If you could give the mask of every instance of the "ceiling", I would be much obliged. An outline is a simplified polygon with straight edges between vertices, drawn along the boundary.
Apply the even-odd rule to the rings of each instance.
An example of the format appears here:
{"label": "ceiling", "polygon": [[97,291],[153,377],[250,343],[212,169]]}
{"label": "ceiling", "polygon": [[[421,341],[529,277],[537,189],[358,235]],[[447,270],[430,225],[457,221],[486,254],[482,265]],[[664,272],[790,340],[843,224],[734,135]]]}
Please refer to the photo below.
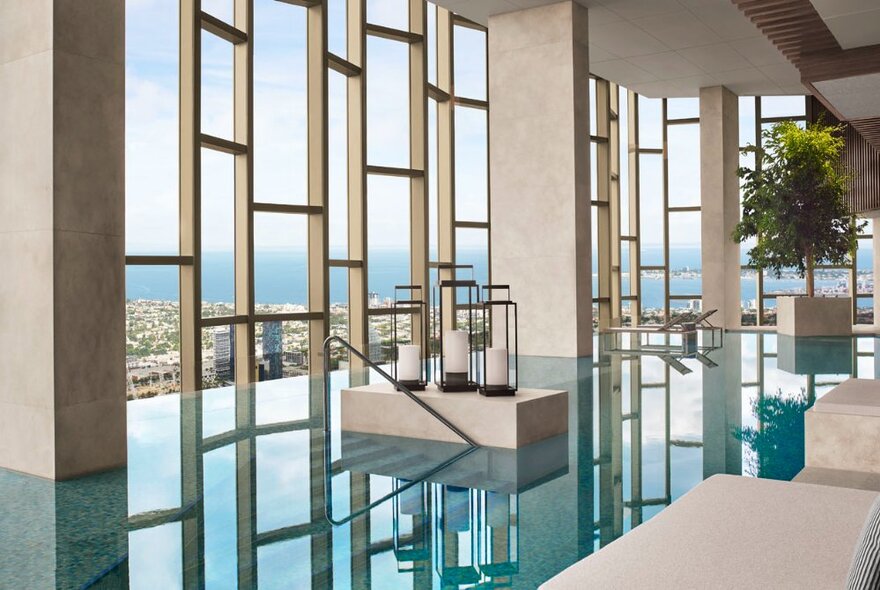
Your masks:
{"label": "ceiling", "polygon": [[[591,72],[649,97],[697,96],[701,87],[723,85],[739,95],[806,94],[799,71],[730,0],[574,0],[589,7]],[[486,26],[489,16],[554,3],[560,0],[436,0],[439,4]]]}
{"label": "ceiling", "polygon": [[821,18],[844,50],[876,44],[880,43],[880,3],[876,0],[812,0],[813,5]]}

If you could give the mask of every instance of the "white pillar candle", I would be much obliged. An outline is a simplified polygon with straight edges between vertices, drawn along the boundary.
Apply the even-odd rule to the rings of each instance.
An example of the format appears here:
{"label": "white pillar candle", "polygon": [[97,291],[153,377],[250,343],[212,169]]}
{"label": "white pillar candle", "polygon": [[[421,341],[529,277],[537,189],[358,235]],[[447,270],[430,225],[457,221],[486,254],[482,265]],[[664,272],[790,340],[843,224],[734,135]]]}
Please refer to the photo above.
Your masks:
{"label": "white pillar candle", "polygon": [[421,381],[420,352],[420,347],[416,345],[398,345],[398,380],[403,381]]}
{"label": "white pillar candle", "polygon": [[508,352],[506,348],[489,348],[485,350],[486,358],[486,384],[489,386],[508,386]]}
{"label": "white pillar candle", "polygon": [[445,332],[443,345],[444,347],[444,369],[446,373],[468,373],[468,360],[469,352],[468,333],[464,331],[454,330]]}

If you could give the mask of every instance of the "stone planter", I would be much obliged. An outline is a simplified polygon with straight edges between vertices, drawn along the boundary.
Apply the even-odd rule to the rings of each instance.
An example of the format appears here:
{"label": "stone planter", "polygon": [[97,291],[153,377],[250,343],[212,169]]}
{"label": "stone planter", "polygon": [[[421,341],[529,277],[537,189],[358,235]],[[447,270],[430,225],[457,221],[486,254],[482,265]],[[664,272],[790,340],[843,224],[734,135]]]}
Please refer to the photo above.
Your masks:
{"label": "stone planter", "polygon": [[851,373],[853,364],[854,342],[851,337],[795,337],[783,334],[777,334],[777,368],[792,374],[801,375],[834,374],[846,374]]}
{"label": "stone planter", "polygon": [[792,336],[852,336],[852,299],[848,297],[816,297],[812,298],[804,297],[778,297],[777,302],[777,333]]}

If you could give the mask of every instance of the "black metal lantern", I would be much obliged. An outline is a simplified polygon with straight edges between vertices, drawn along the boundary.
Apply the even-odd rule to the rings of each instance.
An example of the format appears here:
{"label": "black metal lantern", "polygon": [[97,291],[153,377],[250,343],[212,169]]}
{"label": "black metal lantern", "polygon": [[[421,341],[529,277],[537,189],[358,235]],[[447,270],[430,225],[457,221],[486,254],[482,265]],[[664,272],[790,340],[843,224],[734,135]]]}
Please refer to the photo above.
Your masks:
{"label": "black metal lantern", "polygon": [[[428,361],[428,339],[427,304],[422,294],[422,287],[418,285],[397,285],[395,289],[395,299],[393,303],[392,326],[392,342],[391,369],[393,378],[411,391],[423,391],[427,385]],[[408,313],[412,317],[409,341],[402,341],[398,326],[398,315]]]}
{"label": "black metal lantern", "polygon": [[479,583],[482,577],[479,571],[479,538],[478,514],[480,501],[479,492],[465,488],[449,485],[435,484],[433,489],[434,541],[434,561],[441,588],[457,588],[463,585],[471,585]]}
{"label": "black metal lantern", "polygon": [[[484,293],[482,304],[483,341],[482,362],[482,380],[478,391],[485,396],[514,396],[518,388],[518,344],[517,321],[517,304],[511,300],[509,285],[484,285],[482,288]],[[513,360],[514,379],[511,384],[509,362]],[[514,346],[511,356],[511,338]]]}
{"label": "black metal lantern", "polygon": [[[393,500],[393,549],[399,572],[414,571],[417,562],[428,561],[430,557],[429,533],[430,529],[430,515],[427,504],[426,493],[428,483],[418,483],[394,495]],[[395,492],[410,481],[395,478],[393,488]],[[407,568],[404,564],[411,564]]]}
{"label": "black metal lantern", "polygon": [[478,567],[486,582],[493,582],[500,586],[506,586],[511,582],[510,577],[519,572],[519,504],[518,495],[510,495],[493,491],[484,491],[481,505],[481,527],[479,557]]}
{"label": "black metal lantern", "polygon": [[[433,380],[440,390],[446,392],[461,392],[476,391],[479,387],[479,363],[472,353],[475,349],[475,328],[480,299],[480,291],[477,283],[473,278],[473,265],[440,264],[438,268],[438,279],[432,290],[433,327],[432,336],[439,344],[439,349],[433,357]],[[462,306],[466,312],[465,330],[458,330],[459,321],[458,310]],[[467,279],[460,279],[456,276],[458,270],[469,270],[471,276]],[[466,302],[458,302],[459,296],[466,294]],[[452,278],[443,278],[444,271]]]}

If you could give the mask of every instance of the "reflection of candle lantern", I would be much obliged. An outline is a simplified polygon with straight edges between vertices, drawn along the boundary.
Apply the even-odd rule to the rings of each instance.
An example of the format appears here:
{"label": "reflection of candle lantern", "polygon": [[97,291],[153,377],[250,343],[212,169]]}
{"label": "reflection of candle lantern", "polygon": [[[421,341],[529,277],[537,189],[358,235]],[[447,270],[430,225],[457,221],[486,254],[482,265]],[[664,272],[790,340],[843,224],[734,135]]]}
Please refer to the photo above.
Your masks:
{"label": "reflection of candle lantern", "polygon": [[484,497],[480,539],[479,566],[481,574],[495,582],[503,581],[498,579],[518,573],[518,513],[519,509],[518,496],[489,491],[484,493]]}
{"label": "reflection of candle lantern", "polygon": [[[482,381],[478,392],[486,396],[514,396],[518,388],[518,345],[517,322],[517,304],[510,299],[510,290],[508,285],[485,285],[482,306],[483,338],[484,343]],[[514,380],[511,385],[509,369],[510,349],[511,337],[513,341],[513,354]]]}
{"label": "reflection of candle lantern", "polygon": [[[457,269],[471,269],[471,276],[474,268],[469,265],[452,265],[440,264],[437,269],[441,274],[434,286],[432,306],[436,311],[432,336],[439,342],[439,352],[434,358],[433,380],[441,391],[453,392],[474,391],[478,390],[478,382],[476,361],[471,353],[474,349],[475,327],[475,316],[480,299],[479,287],[474,279],[459,279],[456,275]],[[465,330],[458,330],[457,298],[466,294],[467,300]],[[443,271],[451,274],[451,278],[442,278]],[[439,371],[436,365],[439,361]]]}
{"label": "reflection of candle lantern", "polygon": [[475,518],[479,509],[479,496],[468,489],[454,486],[436,485],[434,492],[434,532],[435,566],[440,579],[440,588],[455,587],[465,584],[477,584],[481,577],[477,567],[479,546],[478,541],[478,529]]}
{"label": "reflection of candle lantern", "polygon": [[[398,563],[412,563],[411,568],[398,568],[399,571],[414,571],[415,562],[430,560],[430,548],[428,539],[429,529],[429,514],[426,499],[426,484],[419,483],[401,491],[393,497],[393,546],[394,554]],[[394,487],[395,491],[407,484],[407,480],[394,479]]]}
{"label": "reflection of candle lantern", "polygon": [[[422,295],[422,287],[417,285],[407,285],[403,286],[395,286],[395,299],[393,304],[392,325],[392,376],[402,385],[412,391],[419,391],[424,390],[427,384],[427,362],[428,341],[427,318],[427,304]],[[398,315],[402,313],[409,313],[411,317],[411,331],[409,340],[402,339],[398,325]],[[399,296],[399,292],[409,292],[407,297],[403,299]],[[416,315],[419,320],[416,324]]]}

